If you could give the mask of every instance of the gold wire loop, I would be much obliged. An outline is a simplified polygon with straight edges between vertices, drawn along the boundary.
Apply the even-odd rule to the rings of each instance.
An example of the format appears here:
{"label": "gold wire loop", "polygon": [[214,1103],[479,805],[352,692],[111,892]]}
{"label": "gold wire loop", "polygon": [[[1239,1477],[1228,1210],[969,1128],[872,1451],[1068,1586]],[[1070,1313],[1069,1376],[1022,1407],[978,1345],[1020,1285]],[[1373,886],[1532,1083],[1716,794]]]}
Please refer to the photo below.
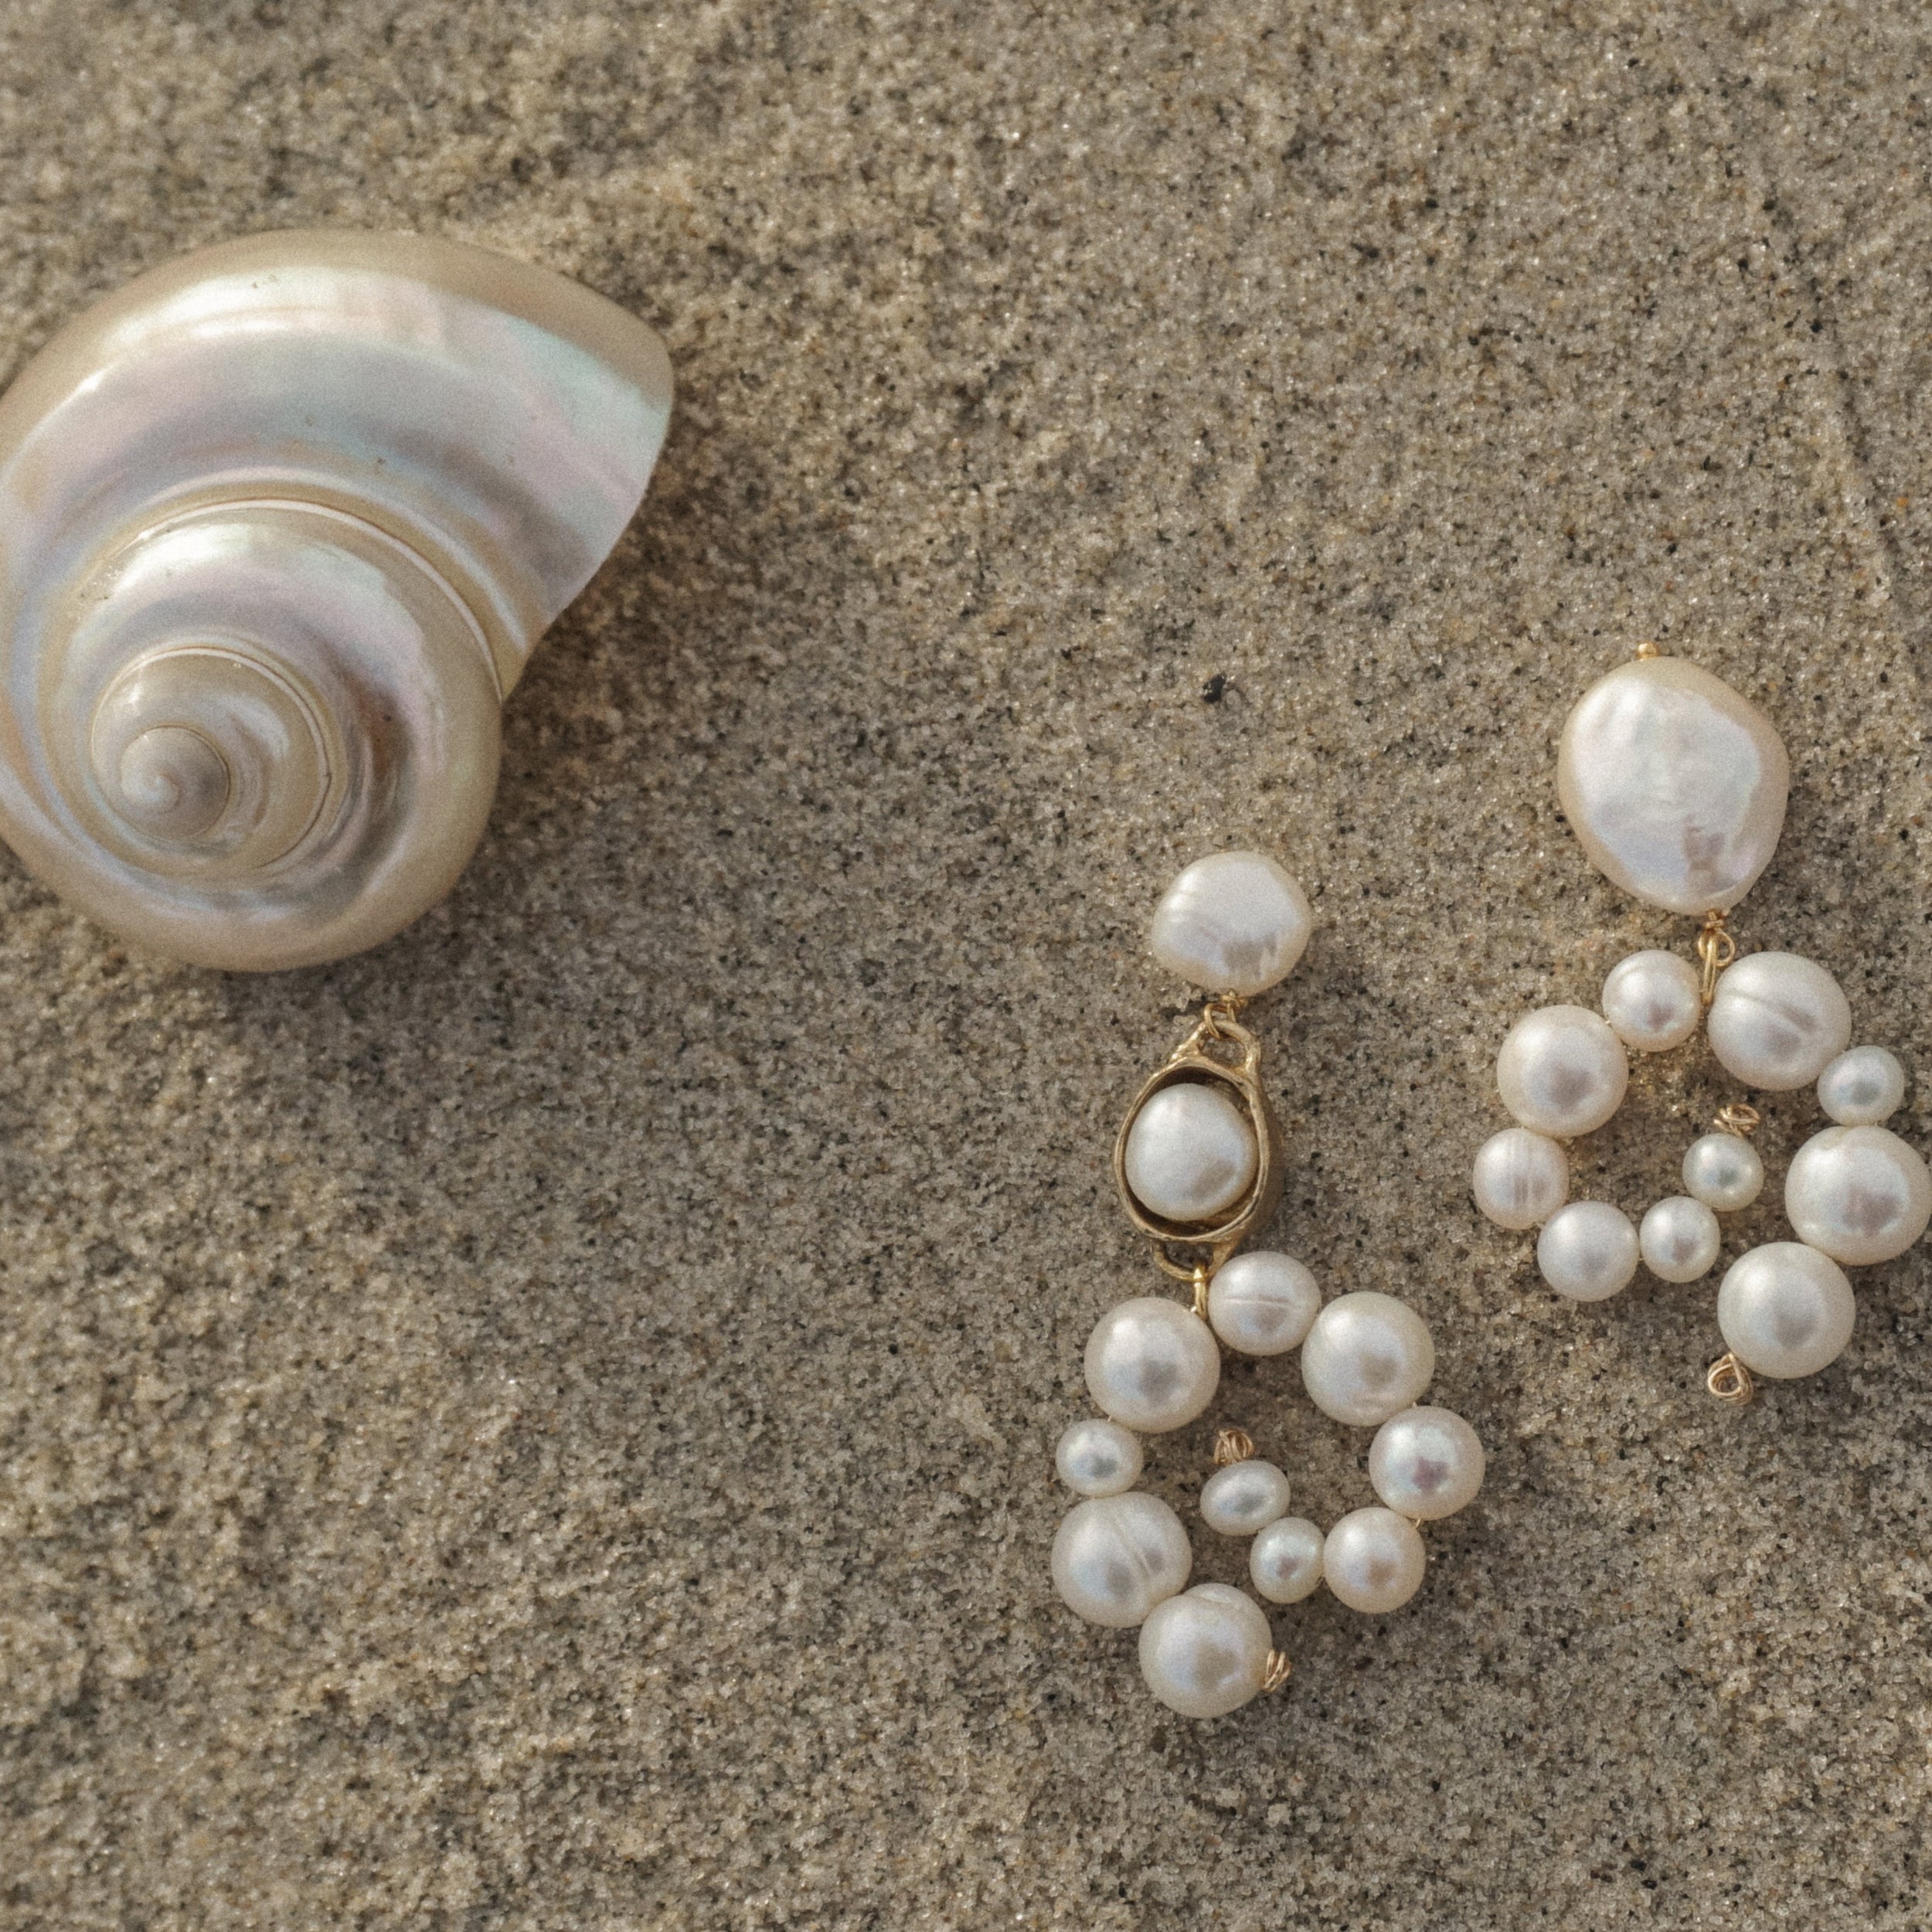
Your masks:
{"label": "gold wire loop", "polygon": [[1264,1693],[1276,1692],[1287,1684],[1292,1673],[1292,1664],[1288,1657],[1279,1650],[1271,1649],[1268,1655],[1261,1683],[1261,1689]]}
{"label": "gold wire loop", "polygon": [[1730,1103],[1722,1107],[1713,1118],[1712,1125],[1715,1130],[1747,1138],[1761,1123],[1762,1117],[1757,1109],[1746,1103]]}
{"label": "gold wire loop", "polygon": [[1247,1432],[1237,1427],[1223,1427],[1217,1430],[1213,1451],[1213,1460],[1217,1468],[1226,1468],[1236,1463],[1253,1459],[1255,1453],[1255,1445],[1252,1438]]}
{"label": "gold wire loop", "polygon": [[1638,644],[1634,648],[1634,655],[1639,659],[1655,658],[1660,655],[1660,646],[1653,641],[1646,640]]}
{"label": "gold wire loop", "polygon": [[1695,947],[1702,967],[1700,990],[1702,1003],[1707,1007],[1713,1002],[1718,975],[1736,959],[1738,952],[1736,941],[1728,928],[1726,912],[1715,909],[1707,911]]}
{"label": "gold wire loop", "polygon": [[1741,1407],[1750,1403],[1755,1394],[1755,1383],[1747,1368],[1733,1353],[1727,1352],[1710,1365],[1706,1377],[1706,1389],[1714,1398],[1731,1406]]}

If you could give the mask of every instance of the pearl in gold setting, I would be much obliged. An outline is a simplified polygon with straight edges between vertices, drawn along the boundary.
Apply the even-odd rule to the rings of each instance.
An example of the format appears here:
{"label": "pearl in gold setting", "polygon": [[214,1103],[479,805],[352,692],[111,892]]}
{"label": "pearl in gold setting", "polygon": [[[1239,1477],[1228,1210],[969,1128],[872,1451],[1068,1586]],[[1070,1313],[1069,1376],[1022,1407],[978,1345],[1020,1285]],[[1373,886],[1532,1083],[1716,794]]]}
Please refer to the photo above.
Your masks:
{"label": "pearl in gold setting", "polygon": [[1203,1225],[1214,1221],[1240,1202],[1254,1182],[1260,1153],[1252,1121],[1221,1084],[1189,1080],[1162,1087],[1142,1104],[1128,1131],[1124,1163],[1127,1185],[1141,1207],[1162,1219],[1180,1225]]}

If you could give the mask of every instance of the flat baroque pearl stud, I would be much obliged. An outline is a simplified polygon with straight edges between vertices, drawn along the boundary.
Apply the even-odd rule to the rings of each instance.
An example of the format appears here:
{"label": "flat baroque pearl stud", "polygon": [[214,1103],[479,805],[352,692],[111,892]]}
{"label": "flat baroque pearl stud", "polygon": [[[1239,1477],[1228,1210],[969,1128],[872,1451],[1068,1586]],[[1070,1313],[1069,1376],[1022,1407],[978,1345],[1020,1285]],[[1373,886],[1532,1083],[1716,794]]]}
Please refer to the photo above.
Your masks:
{"label": "flat baroque pearl stud", "polygon": [[1174,881],[1157,906],[1149,937],[1150,950],[1160,965],[1206,992],[1253,996],[1274,985],[1294,968],[1307,945],[1313,925],[1308,902],[1298,883],[1272,859],[1250,851],[1211,855],[1189,866]]}

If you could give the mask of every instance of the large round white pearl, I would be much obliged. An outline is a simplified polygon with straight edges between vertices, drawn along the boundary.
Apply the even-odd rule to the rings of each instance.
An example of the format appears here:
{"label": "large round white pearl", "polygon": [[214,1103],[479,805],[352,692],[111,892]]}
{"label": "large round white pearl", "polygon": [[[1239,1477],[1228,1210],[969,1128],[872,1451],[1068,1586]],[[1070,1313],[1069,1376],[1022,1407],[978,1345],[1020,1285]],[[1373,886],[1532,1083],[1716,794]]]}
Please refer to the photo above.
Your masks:
{"label": "large round white pearl", "polygon": [[1321,1306],[1321,1293],[1312,1274],[1302,1263],[1284,1253],[1256,1250],[1233,1257],[1215,1274],[1209,1286],[1208,1318],[1216,1335],[1230,1349],[1256,1357],[1277,1355],[1300,1345]]}
{"label": "large round white pearl", "polygon": [[1896,1057],[1884,1048],[1869,1046],[1851,1049],[1833,1059],[1818,1077],[1818,1090],[1820,1103],[1827,1116],[1839,1124],[1849,1126],[1881,1124],[1903,1104],[1906,1084],[1904,1070]]}
{"label": "large round white pearl", "polygon": [[1779,1241],[1750,1250],[1730,1267],[1720,1284],[1717,1306],[1718,1324],[1726,1345],[1753,1372],[1772,1379],[1791,1379],[1818,1372],[1836,1359],[1849,1341],[1855,1318],[1855,1302],[1849,1279],[1832,1258],[1802,1243]]}
{"label": "large round white pearl", "polygon": [[1199,1502],[1202,1517],[1209,1527],[1227,1536],[1251,1536],[1270,1522],[1287,1514],[1291,1495],[1289,1479],[1276,1465],[1261,1459],[1248,1459],[1217,1470],[1204,1484]]}
{"label": "large round white pearl", "polygon": [[1497,1063],[1497,1082],[1505,1107],[1523,1126],[1554,1138],[1566,1139],[1588,1133],[1609,1121],[1624,1098],[1629,1070],[1624,1048],[1602,1016],[1579,1006],[1556,1005],[1534,1011],[1518,1022],[1505,1039]]}
{"label": "large round white pearl", "polygon": [[1150,1691],[1161,1702],[1185,1717],[1211,1718],[1238,1709],[1260,1692],[1273,1643],[1266,1615],[1247,1595],[1229,1585],[1206,1583],[1159,1604],[1143,1626],[1138,1648],[1142,1674]]}
{"label": "large round white pearl", "polygon": [[1102,1412],[1127,1427],[1151,1434],[1179,1428],[1202,1414],[1214,1396],[1220,1375],[1220,1353],[1209,1328],[1189,1309],[1163,1298],[1144,1296],[1117,1305],[1099,1318],[1090,1335],[1084,1359],[1088,1389]]}
{"label": "large round white pearl", "polygon": [[1700,1136],[1685,1151],[1680,1172],[1689,1194],[1719,1213],[1736,1212],[1750,1205],[1758,1197],[1764,1181],[1762,1159],[1748,1142],[1736,1134],[1720,1131]]}
{"label": "large round white pearl", "polygon": [[1164,894],[1154,917],[1148,945],[1157,962],[1179,977],[1211,993],[1258,994],[1284,978],[1301,958],[1312,929],[1309,904],[1299,883],[1272,859],[1253,852],[1235,852],[1208,856],[1185,868]]}
{"label": "large round white pearl", "polygon": [[1434,1350],[1428,1328],[1413,1309],[1394,1298],[1375,1291],[1358,1291],[1339,1296],[1321,1309],[1303,1345],[1300,1363],[1305,1389],[1318,1407],[1336,1420],[1360,1427],[1379,1424],[1417,1400],[1434,1373]]}
{"label": "large round white pearl", "polygon": [[1559,1294],[1580,1302],[1604,1300],[1624,1287],[1634,1277],[1639,1255],[1638,1233],[1627,1216],[1613,1205],[1599,1201],[1583,1201],[1567,1205],[1547,1222],[1539,1236],[1536,1253],[1539,1267],[1547,1284]]}
{"label": "large round white pearl", "polygon": [[1591,862],[1619,886],[1646,902],[1682,914],[1732,907],[1744,896],[1775,853],[1788,793],[1789,762],[1780,736],[1762,712],[1719,678],[1682,659],[1659,657],[1627,662],[1591,686],[1568,715],[1560,741],[1556,783],[1563,808]]}
{"label": "large round white pearl", "polygon": [[1569,1177],[1567,1155],[1560,1144],[1546,1135],[1519,1127],[1504,1130],[1490,1137],[1478,1150],[1472,1172],[1472,1193],[1480,1211],[1498,1226],[1518,1232],[1540,1223],[1560,1207],[1567,1196]]}
{"label": "large round white pearl", "polygon": [[1721,1247],[1721,1230],[1713,1210],[1703,1201],[1680,1195],[1660,1199],[1647,1211],[1638,1229],[1639,1247],[1644,1264],[1658,1279],[1679,1284],[1702,1277],[1716,1262]]}
{"label": "large round white pearl", "polygon": [[1152,1609],[1183,1587],[1192,1566],[1191,1546],[1180,1519],[1165,1502],[1144,1492],[1131,1492],[1080,1502],[1062,1522],[1052,1549],[1051,1570],[1055,1586],[1070,1608],[1088,1621],[1108,1628],[1129,1628],[1141,1623]]}
{"label": "large round white pearl", "polygon": [[1142,1471],[1143,1453],[1138,1438],[1117,1423],[1098,1418],[1086,1418],[1071,1423],[1060,1436],[1056,1451],[1056,1469],[1061,1480],[1079,1495],[1094,1498],[1114,1495],[1131,1488]]}
{"label": "large round white pearl", "polygon": [[1712,1050],[1724,1068],[1748,1086],[1768,1091],[1788,1090],[1814,1082],[1849,1040],[1852,1015],[1845,995],[1830,972],[1812,961],[1791,954],[1764,951],[1741,957],[1719,976],[1706,1023]]}
{"label": "large round white pearl", "polygon": [[1240,1201],[1253,1183],[1259,1157],[1251,1120],[1219,1085],[1187,1080],[1159,1090],[1141,1107],[1129,1129],[1124,1158],[1128,1188],[1145,1209],[1163,1220],[1183,1225],[1209,1223]]}
{"label": "large round white pearl", "polygon": [[1372,1484],[1384,1505],[1403,1517],[1434,1519],[1446,1517],[1466,1506],[1479,1492],[1485,1468],[1485,1452],[1474,1429],[1462,1417],[1441,1406],[1418,1406],[1405,1410],[1382,1425],[1371,1445],[1369,1468]]}
{"label": "large round white pearl", "polygon": [[1372,1614],[1392,1611],[1409,1601],[1421,1583],[1426,1568],[1426,1552],[1418,1530],[1404,1517],[1386,1508],[1367,1508],[1345,1515],[1328,1532],[1324,1549],[1324,1575],[1332,1592],[1348,1607]]}
{"label": "large round white pearl", "polygon": [[1646,950],[1627,957],[1614,967],[1605,981],[1601,998],[1602,1012],[1612,1029],[1626,1045],[1645,1053],[1665,1051],[1682,1043],[1694,1034],[1702,1012],[1700,979],[1697,971],[1685,959],[1665,950]]}
{"label": "large round white pearl", "polygon": [[1268,1524],[1257,1535],[1250,1553],[1250,1575],[1257,1591],[1270,1602],[1285,1605],[1301,1601],[1311,1594],[1322,1580],[1324,1537],[1318,1526],[1304,1517],[1283,1517]]}
{"label": "large round white pearl", "polygon": [[1866,1265],[1893,1259],[1917,1242],[1932,1219],[1932,1175],[1915,1148],[1882,1126],[1833,1126],[1811,1138],[1792,1158],[1785,1182],[1785,1207],[1792,1226],[1801,1239],[1845,1265]]}

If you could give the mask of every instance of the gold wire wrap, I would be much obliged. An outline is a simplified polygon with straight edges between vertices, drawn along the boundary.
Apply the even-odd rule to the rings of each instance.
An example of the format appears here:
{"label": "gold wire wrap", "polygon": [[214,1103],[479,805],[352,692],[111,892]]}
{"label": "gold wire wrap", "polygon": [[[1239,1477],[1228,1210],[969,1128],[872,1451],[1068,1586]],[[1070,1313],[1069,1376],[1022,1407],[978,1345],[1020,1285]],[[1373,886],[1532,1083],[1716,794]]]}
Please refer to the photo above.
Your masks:
{"label": "gold wire wrap", "polygon": [[1645,640],[1635,645],[1634,655],[1638,659],[1654,658],[1660,655],[1660,648],[1655,641]]}
{"label": "gold wire wrap", "polygon": [[1713,999],[1717,977],[1737,956],[1736,941],[1728,929],[1726,912],[1714,909],[1707,912],[1695,946],[1702,968],[1700,986],[1702,1004],[1707,1008]]}
{"label": "gold wire wrap", "polygon": [[1719,1401],[1740,1408],[1753,1401],[1756,1386],[1749,1370],[1734,1353],[1727,1352],[1710,1365],[1705,1380],[1708,1392]]}
{"label": "gold wire wrap", "polygon": [[1260,1687],[1264,1694],[1277,1691],[1287,1683],[1292,1672],[1292,1664],[1288,1657],[1279,1650],[1271,1649],[1268,1655]]}
{"label": "gold wire wrap", "polygon": [[1213,1460],[1217,1468],[1226,1468],[1236,1463],[1253,1459],[1256,1446],[1249,1434],[1237,1427],[1224,1427],[1217,1430],[1213,1450]]}
{"label": "gold wire wrap", "polygon": [[1715,1130],[1747,1138],[1761,1123],[1761,1116],[1757,1109],[1746,1103],[1730,1103],[1722,1107],[1713,1118],[1711,1124]]}
{"label": "gold wire wrap", "polygon": [[1209,1292],[1211,1278],[1210,1270],[1205,1263],[1196,1263],[1191,1271],[1191,1278],[1194,1292],[1193,1311],[1199,1318],[1206,1321],[1209,1314]]}

